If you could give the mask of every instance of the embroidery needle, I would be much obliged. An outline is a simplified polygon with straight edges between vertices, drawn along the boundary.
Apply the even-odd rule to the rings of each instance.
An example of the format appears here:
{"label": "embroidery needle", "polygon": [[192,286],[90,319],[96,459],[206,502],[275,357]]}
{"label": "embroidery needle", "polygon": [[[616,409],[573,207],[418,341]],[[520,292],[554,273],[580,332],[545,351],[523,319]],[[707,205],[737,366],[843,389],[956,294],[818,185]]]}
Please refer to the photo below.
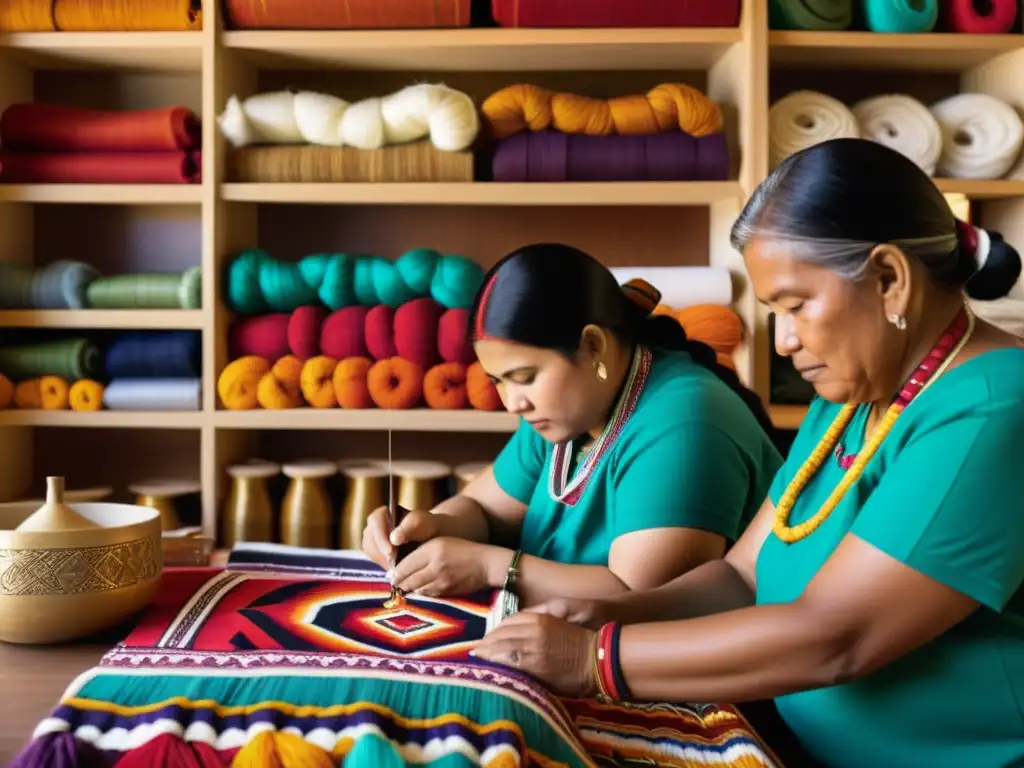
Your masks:
{"label": "embroidery needle", "polygon": [[[397,527],[397,510],[394,497],[393,476],[392,431],[390,423],[389,423],[388,428],[388,496],[389,522],[389,536]],[[397,607],[404,603],[404,597],[393,581],[393,574],[398,561],[393,553],[389,557],[389,567],[392,574],[391,593],[389,599],[384,603],[384,607],[389,609]],[[389,422],[391,415],[389,411]]]}

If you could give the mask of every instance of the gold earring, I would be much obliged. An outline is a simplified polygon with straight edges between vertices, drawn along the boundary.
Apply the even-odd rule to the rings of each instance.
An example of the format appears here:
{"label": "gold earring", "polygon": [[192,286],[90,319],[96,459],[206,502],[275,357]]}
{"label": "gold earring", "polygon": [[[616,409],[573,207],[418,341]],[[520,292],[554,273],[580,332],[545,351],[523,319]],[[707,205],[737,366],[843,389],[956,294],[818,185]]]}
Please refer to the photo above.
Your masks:
{"label": "gold earring", "polygon": [[603,362],[598,362],[596,365],[596,374],[598,379],[602,381],[607,380],[608,374],[606,366]]}

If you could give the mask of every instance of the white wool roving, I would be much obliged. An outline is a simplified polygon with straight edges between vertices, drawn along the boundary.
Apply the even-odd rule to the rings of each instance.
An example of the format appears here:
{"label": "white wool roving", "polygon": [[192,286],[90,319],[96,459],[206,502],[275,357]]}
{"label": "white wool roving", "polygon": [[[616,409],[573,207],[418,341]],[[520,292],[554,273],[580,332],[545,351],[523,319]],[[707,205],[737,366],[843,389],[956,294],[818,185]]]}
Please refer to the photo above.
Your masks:
{"label": "white wool roving", "polygon": [[852,111],[857,120],[862,137],[886,146],[902,154],[911,160],[929,175],[934,175],[942,150],[942,130],[937,120],[924,104],[908,96],[896,94],[887,94],[864,99],[853,106]]}
{"label": "white wool roving", "polygon": [[940,176],[962,179],[988,180],[1003,178],[1013,167],[1024,145],[1024,122],[1012,107],[999,99],[983,93],[961,93],[938,102],[930,108],[942,128],[943,148],[937,171]]}
{"label": "white wool roving", "polygon": [[775,168],[789,155],[825,141],[838,138],[860,138],[859,124],[850,109],[840,101],[823,93],[807,90],[801,90],[790,94],[774,103],[769,111],[769,146],[771,167]]}
{"label": "white wool roving", "polygon": [[436,148],[443,151],[460,151],[469,147],[479,133],[480,123],[477,107],[467,94],[438,84],[416,84],[381,98],[371,98],[352,103],[331,95],[307,91],[295,92],[282,91],[257,94],[242,101],[232,94],[217,120],[222,134],[235,148],[256,144],[311,144],[324,146],[372,149],[429,138]]}

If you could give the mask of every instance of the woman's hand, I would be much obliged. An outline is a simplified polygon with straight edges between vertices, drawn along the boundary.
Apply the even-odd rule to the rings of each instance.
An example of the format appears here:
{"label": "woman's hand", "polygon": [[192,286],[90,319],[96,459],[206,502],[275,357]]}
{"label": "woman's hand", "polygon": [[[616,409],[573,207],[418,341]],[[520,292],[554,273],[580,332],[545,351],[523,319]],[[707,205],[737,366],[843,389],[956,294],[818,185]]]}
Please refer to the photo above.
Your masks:
{"label": "woman's hand", "polygon": [[473,651],[474,657],[522,671],[536,678],[560,695],[571,697],[592,697],[599,692],[595,665],[596,633],[545,613],[521,612],[506,619],[486,636]]}
{"label": "woman's hand", "polygon": [[401,524],[394,531],[390,531],[390,511],[385,505],[372,512],[364,529],[362,541],[362,550],[368,557],[385,570],[389,570],[397,547],[410,542],[425,542],[438,536],[440,532],[440,524],[435,515],[423,510],[414,510],[407,514]]}
{"label": "woman's hand", "polygon": [[393,584],[405,592],[433,596],[453,596],[466,595],[476,591],[501,585],[513,554],[510,550],[451,537],[438,537],[420,545],[397,564],[393,576]]}
{"label": "woman's hand", "polygon": [[543,614],[596,631],[606,623],[616,620],[613,611],[613,605],[607,601],[572,598],[557,598],[535,606],[524,608],[522,612]]}

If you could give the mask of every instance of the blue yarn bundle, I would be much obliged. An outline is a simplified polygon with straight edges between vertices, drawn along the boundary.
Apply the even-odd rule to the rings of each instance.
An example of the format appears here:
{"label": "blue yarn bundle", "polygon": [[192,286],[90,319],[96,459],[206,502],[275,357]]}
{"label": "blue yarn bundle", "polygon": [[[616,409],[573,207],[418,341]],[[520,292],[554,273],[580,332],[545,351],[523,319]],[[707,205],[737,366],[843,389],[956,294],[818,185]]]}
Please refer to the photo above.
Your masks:
{"label": "blue yarn bundle", "polygon": [[447,308],[468,308],[482,282],[484,271],[478,264],[463,256],[440,253],[431,249],[422,248],[408,251],[393,262],[377,256],[355,256],[347,254],[313,254],[293,263],[276,259],[262,250],[249,250],[237,256],[228,267],[226,302],[233,311],[245,315],[295,311],[300,306],[322,305],[333,311],[352,305],[374,306],[382,303],[394,309],[413,299],[430,297]]}
{"label": "blue yarn bundle", "polygon": [[939,13],[938,0],[865,0],[863,9],[866,25],[872,31],[882,33],[921,33],[933,31],[938,21]]}
{"label": "blue yarn bundle", "polygon": [[198,378],[201,374],[201,333],[197,331],[156,331],[152,332],[134,332],[121,334],[108,346],[105,357],[105,372],[110,379],[185,379]]}

